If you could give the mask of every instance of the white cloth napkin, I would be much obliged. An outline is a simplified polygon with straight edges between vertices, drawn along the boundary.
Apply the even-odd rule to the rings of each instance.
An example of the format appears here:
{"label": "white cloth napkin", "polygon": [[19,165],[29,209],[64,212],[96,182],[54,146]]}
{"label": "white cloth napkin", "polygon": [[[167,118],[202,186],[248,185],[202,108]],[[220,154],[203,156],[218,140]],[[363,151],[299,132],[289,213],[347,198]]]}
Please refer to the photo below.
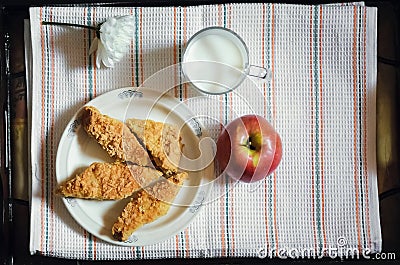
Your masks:
{"label": "white cloth napkin", "polygon": [[[36,7],[30,9],[32,57],[31,104],[31,169],[32,179],[30,252],[44,255],[67,258],[99,260],[110,259],[137,259],[179,257],[253,257],[317,255],[329,256],[329,249],[336,249],[338,255],[360,251],[380,252],[381,247],[375,150],[375,125],[377,8],[360,5],[337,6],[269,4],[226,4],[205,6],[128,8],[120,7]],[[214,118],[203,121],[214,140],[220,131],[219,123],[225,124],[237,116],[248,113],[257,113],[269,119],[281,135],[283,146],[283,158],[276,172],[259,183],[230,186],[226,179],[220,179],[211,192],[223,195],[211,203],[204,205],[192,223],[181,232],[160,243],[142,247],[122,247],[105,242],[87,232],[69,213],[59,197],[53,195],[56,186],[55,161],[59,140],[70,119],[82,105],[99,95],[117,88],[140,85],[157,72],[181,61],[185,43],[198,30],[214,24],[232,29],[242,37],[249,47],[251,64],[265,66],[273,72],[271,82],[245,82],[235,93],[216,97],[201,97],[186,84],[172,90],[172,95],[182,101],[195,113]],[[112,69],[96,68],[94,57],[87,54],[95,33],[87,29],[59,26],[41,26],[41,20],[95,25],[113,16],[128,14],[135,16],[133,40],[129,54]],[[164,82],[156,79],[147,83],[156,86]]]}

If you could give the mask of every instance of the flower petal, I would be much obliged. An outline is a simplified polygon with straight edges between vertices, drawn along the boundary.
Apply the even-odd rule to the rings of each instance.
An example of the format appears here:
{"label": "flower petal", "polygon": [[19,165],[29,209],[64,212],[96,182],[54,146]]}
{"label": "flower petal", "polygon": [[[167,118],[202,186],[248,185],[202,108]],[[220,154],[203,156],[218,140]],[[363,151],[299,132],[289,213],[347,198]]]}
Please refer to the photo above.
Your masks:
{"label": "flower petal", "polygon": [[89,50],[89,55],[90,55],[95,52],[98,48],[98,39],[96,36],[93,40]]}
{"label": "flower petal", "polygon": [[104,57],[102,61],[103,63],[106,67],[112,67],[110,68],[114,67],[114,62],[111,58],[107,57],[105,59]]}
{"label": "flower petal", "polygon": [[104,53],[104,49],[103,45],[100,40],[98,43],[98,49],[96,55],[96,64],[97,68],[100,68],[101,67],[102,57]]}
{"label": "flower petal", "polygon": [[134,31],[133,22],[134,24],[134,16],[130,15],[126,15],[128,16],[112,17],[110,18],[100,25],[99,31],[100,33],[100,38],[95,38],[90,48],[90,54],[94,52],[97,48],[96,64],[99,68],[102,62],[105,67],[113,67],[115,63],[121,60],[125,54],[129,52],[130,46]]}

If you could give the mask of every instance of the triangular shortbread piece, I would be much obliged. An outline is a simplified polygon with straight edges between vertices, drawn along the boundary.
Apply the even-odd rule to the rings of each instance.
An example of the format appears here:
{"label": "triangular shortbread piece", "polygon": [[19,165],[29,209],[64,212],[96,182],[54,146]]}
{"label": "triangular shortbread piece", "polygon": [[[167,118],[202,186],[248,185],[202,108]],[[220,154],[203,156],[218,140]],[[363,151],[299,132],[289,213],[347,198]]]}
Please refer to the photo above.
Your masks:
{"label": "triangular shortbread piece", "polygon": [[181,155],[181,150],[182,148],[180,132],[178,126],[160,122],[157,122],[149,119],[145,120],[131,118],[126,120],[125,123],[129,128],[138,138],[143,144],[149,152],[154,162],[158,168],[168,174],[177,172]]}
{"label": "triangular shortbread piece", "polygon": [[116,200],[125,198],[130,196],[135,192],[147,186],[161,177],[162,173],[152,168],[126,164],[121,162],[105,163],[94,162],[81,173],[77,175],[73,178],[67,181],[58,188],[57,193],[67,197],[71,197],[101,200]]}
{"label": "triangular shortbread piece", "polygon": [[112,228],[112,233],[115,239],[122,241],[128,240],[132,233],[144,225],[154,221],[160,217],[165,215],[169,211],[171,203],[177,195],[184,181],[189,175],[185,172],[179,173],[161,181],[157,182],[151,186],[138,192],[125,207],[123,211],[114,224]]}
{"label": "triangular shortbread piece", "polygon": [[150,158],[147,152],[139,142],[135,136],[127,127],[123,122],[100,113],[99,110],[92,106],[87,106],[83,108],[81,118],[83,127],[90,136],[94,137],[104,150],[112,157],[123,161],[127,161],[144,166],[153,166]]}

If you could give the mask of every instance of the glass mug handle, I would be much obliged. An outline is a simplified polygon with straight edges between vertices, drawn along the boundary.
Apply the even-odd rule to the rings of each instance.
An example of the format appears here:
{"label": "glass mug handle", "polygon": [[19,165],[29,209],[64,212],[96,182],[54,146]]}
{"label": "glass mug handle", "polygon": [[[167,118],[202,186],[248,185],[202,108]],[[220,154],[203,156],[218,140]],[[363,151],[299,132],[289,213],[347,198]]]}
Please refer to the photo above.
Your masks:
{"label": "glass mug handle", "polygon": [[247,73],[249,76],[256,77],[261,79],[270,80],[271,78],[271,71],[268,69],[264,67],[253,65],[249,65]]}

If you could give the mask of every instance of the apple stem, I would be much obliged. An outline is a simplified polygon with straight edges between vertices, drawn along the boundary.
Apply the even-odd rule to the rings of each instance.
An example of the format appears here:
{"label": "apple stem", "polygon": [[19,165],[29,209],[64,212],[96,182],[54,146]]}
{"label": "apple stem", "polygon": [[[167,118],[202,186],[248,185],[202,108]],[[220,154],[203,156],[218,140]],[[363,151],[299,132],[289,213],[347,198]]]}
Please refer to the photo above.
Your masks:
{"label": "apple stem", "polygon": [[251,137],[250,136],[247,140],[246,145],[250,150],[256,150],[255,146],[252,145]]}

